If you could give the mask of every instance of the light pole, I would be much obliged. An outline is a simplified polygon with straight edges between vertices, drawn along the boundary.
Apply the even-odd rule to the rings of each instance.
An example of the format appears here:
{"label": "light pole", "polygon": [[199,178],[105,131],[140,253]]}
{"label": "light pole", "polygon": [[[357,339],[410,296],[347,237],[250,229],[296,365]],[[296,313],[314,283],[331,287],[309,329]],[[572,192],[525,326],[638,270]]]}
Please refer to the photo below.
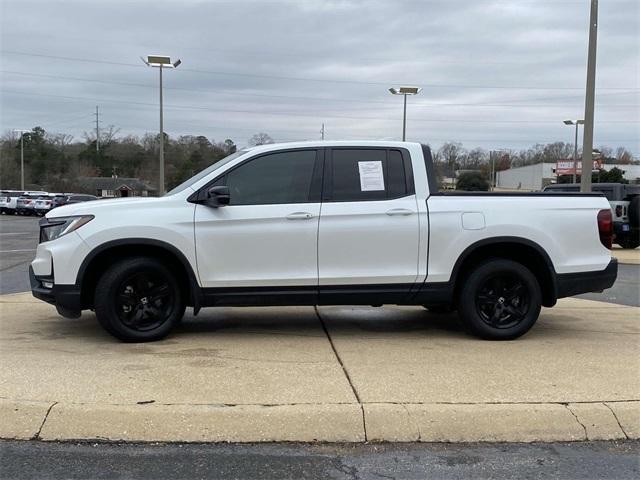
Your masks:
{"label": "light pole", "polygon": [[149,66],[159,68],[159,95],[160,115],[159,120],[160,136],[159,159],[159,171],[158,194],[160,197],[164,192],[165,183],[164,178],[164,143],[163,120],[163,100],[162,73],[164,68],[177,68],[182,63],[180,59],[172,63],[169,56],[152,55],[148,55],[146,60],[141,57],[144,63]]}
{"label": "light pole", "polygon": [[21,134],[21,140],[20,138],[21,144],[21,184],[20,189],[24,191],[24,133],[30,132],[30,130],[16,129],[12,130]]}
{"label": "light pole", "polygon": [[573,167],[573,183],[576,184],[577,174],[577,166],[578,146],[577,148],[578,140],[578,129],[579,125],[584,124],[584,120],[564,120],[564,125],[575,125],[575,140],[574,144]]}
{"label": "light pole", "polygon": [[597,33],[598,13],[598,0],[591,0],[590,17],[590,23],[588,47],[588,54],[585,105],[583,140],[582,163],[581,192],[591,192],[591,187],[592,155],[593,143],[594,121],[595,84],[596,70]]}
{"label": "light pole", "polygon": [[388,90],[394,95],[401,95],[404,97],[403,102],[403,123],[402,140],[405,141],[406,139],[406,113],[407,99],[407,95],[417,95],[423,89],[418,87],[393,87]]}

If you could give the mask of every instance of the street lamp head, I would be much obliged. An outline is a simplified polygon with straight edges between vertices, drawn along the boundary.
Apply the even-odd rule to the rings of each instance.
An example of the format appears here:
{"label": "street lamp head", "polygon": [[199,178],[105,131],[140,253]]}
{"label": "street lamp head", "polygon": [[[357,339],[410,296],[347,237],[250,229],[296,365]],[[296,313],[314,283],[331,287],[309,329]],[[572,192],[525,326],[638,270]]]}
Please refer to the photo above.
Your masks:
{"label": "street lamp head", "polygon": [[176,60],[175,62],[171,62],[170,56],[154,55],[148,55],[145,60],[142,56],[141,58],[144,63],[149,66],[155,67],[172,68],[176,68],[182,63],[180,59]]}
{"label": "street lamp head", "polygon": [[573,120],[564,120],[564,122],[562,122],[566,125],[574,125],[574,124]]}
{"label": "street lamp head", "polygon": [[580,125],[584,124],[584,120],[580,119],[578,120],[565,120],[562,122],[566,125]]}
{"label": "street lamp head", "polygon": [[389,92],[395,95],[415,95],[419,93],[423,89],[419,87],[409,87],[405,86],[403,87],[393,87],[389,89]]}

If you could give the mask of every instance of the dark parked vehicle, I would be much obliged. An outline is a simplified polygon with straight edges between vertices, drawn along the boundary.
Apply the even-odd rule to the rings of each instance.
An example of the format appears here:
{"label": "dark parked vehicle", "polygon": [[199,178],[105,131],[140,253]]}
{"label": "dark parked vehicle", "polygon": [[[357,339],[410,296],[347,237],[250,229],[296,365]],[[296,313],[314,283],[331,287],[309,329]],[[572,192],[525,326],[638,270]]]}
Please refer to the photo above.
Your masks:
{"label": "dark parked vehicle", "polygon": [[52,205],[52,209],[60,206],[96,200],[100,198],[95,196],[86,194],[65,194],[61,195],[56,195],[53,199]]}

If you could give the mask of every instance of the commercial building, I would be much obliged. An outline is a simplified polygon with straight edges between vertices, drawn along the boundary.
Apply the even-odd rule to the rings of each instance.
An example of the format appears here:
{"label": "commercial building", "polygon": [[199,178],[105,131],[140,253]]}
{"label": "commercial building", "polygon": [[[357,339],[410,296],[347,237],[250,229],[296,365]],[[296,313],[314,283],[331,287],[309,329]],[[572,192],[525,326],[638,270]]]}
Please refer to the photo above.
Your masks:
{"label": "commercial building", "polygon": [[[496,177],[496,188],[530,191],[540,190],[545,186],[556,181],[557,176],[554,172],[557,163],[540,163],[536,164],[513,168],[497,172]],[[635,183],[640,177],[640,165],[622,165],[604,164],[603,169],[608,171],[616,167],[624,171],[624,178]]]}

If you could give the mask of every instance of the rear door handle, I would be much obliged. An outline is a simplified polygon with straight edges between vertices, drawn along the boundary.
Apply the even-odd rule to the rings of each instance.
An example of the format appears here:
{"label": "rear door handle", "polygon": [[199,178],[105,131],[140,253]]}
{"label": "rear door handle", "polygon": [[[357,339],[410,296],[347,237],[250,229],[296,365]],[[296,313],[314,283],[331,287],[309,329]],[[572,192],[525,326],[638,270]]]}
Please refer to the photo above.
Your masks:
{"label": "rear door handle", "polygon": [[387,215],[392,216],[399,216],[397,215],[405,216],[410,215],[414,213],[414,211],[407,209],[400,208],[396,208],[390,210],[386,212]]}
{"label": "rear door handle", "polygon": [[293,212],[285,217],[289,220],[305,220],[310,219],[314,216],[310,213],[306,212]]}

